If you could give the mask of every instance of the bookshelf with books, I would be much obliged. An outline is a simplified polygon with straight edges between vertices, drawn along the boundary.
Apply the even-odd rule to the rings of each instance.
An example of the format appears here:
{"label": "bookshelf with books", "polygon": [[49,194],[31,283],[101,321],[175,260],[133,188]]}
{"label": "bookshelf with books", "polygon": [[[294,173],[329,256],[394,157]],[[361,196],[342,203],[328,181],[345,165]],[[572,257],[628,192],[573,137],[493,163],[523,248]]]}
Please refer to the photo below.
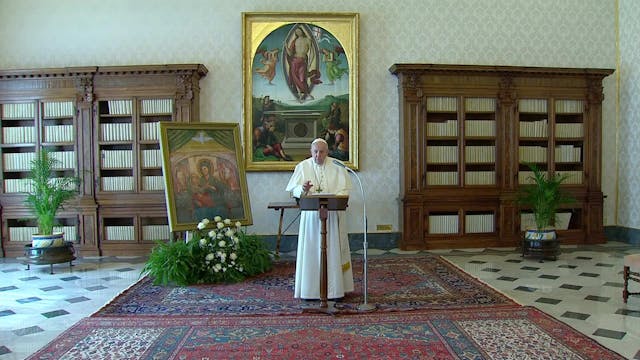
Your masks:
{"label": "bookshelf with books", "polygon": [[529,220],[525,211],[522,215],[515,201],[518,187],[528,183],[528,169],[525,163],[533,163],[552,173],[564,173],[570,176],[565,186],[577,199],[576,203],[563,205],[561,217],[564,229],[559,229],[560,238],[567,243],[598,243],[603,241],[600,143],[602,98],[602,80],[614,70],[499,66],[418,64],[394,64],[389,71],[398,77],[400,124],[401,198],[400,221],[402,228],[401,249],[411,249],[516,246],[520,243],[521,227]]}
{"label": "bookshelf with books", "polygon": [[60,213],[59,224],[65,231],[67,240],[73,241],[80,255],[147,254],[157,240],[165,240],[172,236],[168,231],[161,157],[157,130],[159,121],[191,122],[199,120],[199,82],[208,72],[202,64],[181,64],[177,65],[160,65],[81,67],[52,69],[0,70],[0,107],[2,179],[0,202],[2,209],[2,248],[4,256],[22,255],[24,246],[31,238],[26,236],[34,226],[23,203],[24,192],[30,185],[25,178],[30,160],[39,148],[47,147],[60,162],[60,174],[75,174],[84,179],[80,194]]}

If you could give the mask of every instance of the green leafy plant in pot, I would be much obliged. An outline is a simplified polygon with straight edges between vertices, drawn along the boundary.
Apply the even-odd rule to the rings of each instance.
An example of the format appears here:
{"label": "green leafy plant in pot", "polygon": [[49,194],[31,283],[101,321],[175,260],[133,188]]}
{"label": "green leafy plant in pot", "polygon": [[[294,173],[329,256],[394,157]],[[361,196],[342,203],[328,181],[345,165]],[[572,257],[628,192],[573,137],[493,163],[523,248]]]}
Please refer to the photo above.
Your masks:
{"label": "green leafy plant in pot", "polygon": [[534,246],[543,246],[537,241],[557,240],[556,227],[557,211],[562,204],[572,203],[575,199],[566,191],[561,186],[564,181],[569,177],[565,174],[556,174],[549,176],[547,172],[542,170],[534,164],[526,163],[533,173],[530,177],[533,183],[520,186],[517,196],[517,202],[525,212],[528,210],[532,212],[535,224],[535,228],[529,228],[525,230],[524,239]]}
{"label": "green leafy plant in pot", "polygon": [[25,199],[25,204],[35,217],[38,228],[38,233],[32,236],[32,248],[63,246],[65,245],[63,232],[54,234],[54,227],[56,224],[56,215],[66,202],[75,197],[78,193],[78,187],[81,182],[80,178],[73,176],[58,176],[57,165],[61,162],[53,156],[49,150],[43,148],[36,152],[35,157],[30,163],[30,171],[28,177],[31,182],[31,187]]}

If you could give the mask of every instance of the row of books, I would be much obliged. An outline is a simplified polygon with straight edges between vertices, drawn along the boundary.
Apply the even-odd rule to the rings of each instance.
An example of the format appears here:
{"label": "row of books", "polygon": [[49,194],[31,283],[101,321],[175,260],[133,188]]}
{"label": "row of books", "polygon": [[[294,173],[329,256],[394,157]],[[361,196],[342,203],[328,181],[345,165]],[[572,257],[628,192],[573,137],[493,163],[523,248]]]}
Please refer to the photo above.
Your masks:
{"label": "row of books", "polygon": [[[102,191],[114,192],[123,191],[132,191],[134,187],[133,181],[133,177],[129,176],[103,176],[101,186]],[[164,190],[164,176],[155,175],[153,176],[142,176],[142,184],[143,190],[150,191],[159,191]]]}
{"label": "row of books", "polygon": [[[465,129],[464,127],[465,136],[474,136],[493,137],[496,133],[496,122],[493,120],[473,120],[469,119],[464,121]],[[435,137],[441,136],[442,137],[447,137],[457,136],[458,130],[458,120],[453,119],[440,122],[427,122],[427,135]]]}
{"label": "row of books", "polygon": [[164,190],[165,187],[164,178],[163,176],[144,176],[143,179],[143,190],[150,191],[159,191]]}
{"label": "row of books", "polygon": [[132,141],[132,127],[131,123],[101,123],[100,126],[101,134],[100,139],[103,141]]}
{"label": "row of books", "polygon": [[[101,168],[106,169],[114,169],[131,168],[133,163],[133,150],[101,150]],[[159,149],[146,149],[142,151],[142,166],[145,168],[155,168],[162,167],[162,155]]]}
{"label": "row of books", "polygon": [[495,171],[465,171],[465,185],[496,185],[496,176]]}
{"label": "row of books", "polygon": [[465,112],[496,112],[496,98],[465,98]]}
{"label": "row of books", "polygon": [[133,108],[132,104],[132,100],[107,100],[108,110],[108,114],[115,115],[128,115],[132,114],[132,110]]}
{"label": "row of books", "polygon": [[494,163],[496,158],[495,154],[496,150],[495,146],[465,146],[465,163]]}
{"label": "row of books", "polygon": [[444,163],[458,163],[458,146],[427,146],[427,152],[426,156],[427,163],[435,164]]}
{"label": "row of books", "polygon": [[547,137],[548,131],[548,120],[546,119],[535,121],[519,121],[519,133],[520,137]]}
{"label": "row of books", "polygon": [[547,162],[547,148],[542,146],[519,146],[519,158],[521,162]]}
{"label": "row of books", "polygon": [[582,160],[581,153],[582,149],[581,147],[577,147],[573,145],[557,145],[555,149],[555,162],[581,162]]}
{"label": "row of books", "polygon": [[3,137],[3,144],[14,144],[31,143],[35,143],[36,139],[36,134],[34,126],[21,126],[17,127],[2,127]]}
{"label": "row of books", "polygon": [[[458,99],[455,97],[427,97],[427,111],[432,112],[457,112]],[[496,108],[496,98],[465,98],[464,107],[465,112],[474,112],[478,113],[495,112]]]}
{"label": "row of books", "polygon": [[428,172],[426,175],[427,185],[458,185],[458,172],[443,171],[441,172]]}
{"label": "row of books", "polygon": [[159,128],[159,122],[147,122],[141,124],[141,139],[144,140],[157,141],[159,138],[158,134]]}
{"label": "row of books", "polygon": [[558,138],[578,138],[583,137],[584,132],[583,131],[583,123],[556,123],[556,132],[555,136]]}
{"label": "row of books", "polygon": [[427,97],[427,112],[457,112],[457,104],[458,102],[456,97]]}
{"label": "row of books", "polygon": [[[521,113],[548,113],[548,103],[546,99],[520,99],[518,105],[518,111]],[[557,100],[555,103],[555,112],[559,114],[576,114],[583,113],[584,109],[584,104],[582,100]]]}
{"label": "row of books", "polygon": [[173,111],[173,99],[142,99],[141,102],[141,112],[143,115],[156,114],[171,114]]}
{"label": "row of books", "polygon": [[[35,127],[31,126],[20,126],[18,127],[3,127],[3,143],[6,144],[33,143],[36,141],[36,134]],[[53,125],[44,127],[44,142],[56,142],[60,143],[65,142],[73,142],[75,137],[73,125]]]}
{"label": "row of books", "polygon": [[133,150],[101,150],[100,154],[101,156],[101,168],[106,169],[131,168],[133,163]]}
{"label": "row of books", "polygon": [[112,192],[125,191],[133,191],[134,187],[133,178],[132,176],[115,176],[111,177],[103,176],[101,179],[101,187],[102,191]]}
{"label": "row of books", "polygon": [[430,215],[428,218],[428,234],[454,234],[458,233],[459,225],[459,219],[458,215]]}
{"label": "row of books", "polygon": [[135,230],[134,226],[130,225],[120,225],[116,226],[104,226],[105,234],[105,240],[110,241],[131,241],[135,240]]}
{"label": "row of books", "polygon": [[520,99],[518,103],[518,111],[521,113],[548,113],[547,99]]}
{"label": "row of books", "polygon": [[73,125],[54,125],[50,126],[44,126],[44,142],[73,142],[75,138],[75,134],[74,130]]}
{"label": "row of books", "polygon": [[465,121],[464,125],[465,127],[465,136],[475,136],[492,137],[496,135],[496,124],[495,120],[475,120],[469,119]]}
{"label": "row of books", "polygon": [[[144,99],[140,101],[140,111],[142,115],[159,114],[172,114],[173,110],[173,99]],[[113,115],[131,115],[133,112],[133,104],[132,100],[107,100],[108,110],[108,114]]]}
{"label": "row of books", "polygon": [[584,113],[584,105],[583,100],[559,100],[555,102],[555,109],[556,113],[561,114],[566,114],[568,113],[575,114]]}
{"label": "row of books", "polygon": [[567,175],[567,179],[563,182],[566,184],[582,184],[583,182],[583,172],[581,171],[556,171],[557,174],[566,175]]}
{"label": "row of books", "polygon": [[[9,237],[11,242],[25,241],[31,241],[31,236],[38,233],[38,227],[21,226],[19,227],[9,227]],[[55,226],[53,229],[54,232],[63,232],[64,236],[67,241],[72,241],[77,238],[77,226]]]}
{"label": "row of books", "polygon": [[171,236],[171,233],[168,225],[143,225],[142,228],[142,239],[146,241],[165,240],[169,240]]}
{"label": "row of books", "polygon": [[43,109],[44,117],[47,118],[73,117],[74,111],[74,103],[70,101],[65,101],[61,102],[58,101],[54,102],[43,102]]}
{"label": "row of books", "polygon": [[144,168],[153,168],[162,167],[162,154],[160,149],[146,149],[142,151],[142,164]]}
{"label": "row of books", "polygon": [[427,122],[427,126],[426,130],[427,132],[427,136],[439,136],[444,137],[449,136],[449,137],[453,136],[457,136],[458,130],[458,121],[454,119],[452,120],[447,120],[443,122]]}
{"label": "row of books", "polygon": [[[31,167],[31,162],[36,158],[36,154],[32,152],[26,153],[6,153],[2,154],[2,159],[4,167],[4,171],[28,171]],[[57,161],[54,168],[58,170],[75,169],[76,159],[76,154],[72,151],[52,151],[50,154],[52,158],[56,159]]]}
{"label": "row of books", "polygon": [[10,103],[8,104],[2,104],[2,119],[35,119],[35,103]]}
{"label": "row of books", "polygon": [[494,214],[465,214],[465,233],[491,233],[495,231],[495,219]]}

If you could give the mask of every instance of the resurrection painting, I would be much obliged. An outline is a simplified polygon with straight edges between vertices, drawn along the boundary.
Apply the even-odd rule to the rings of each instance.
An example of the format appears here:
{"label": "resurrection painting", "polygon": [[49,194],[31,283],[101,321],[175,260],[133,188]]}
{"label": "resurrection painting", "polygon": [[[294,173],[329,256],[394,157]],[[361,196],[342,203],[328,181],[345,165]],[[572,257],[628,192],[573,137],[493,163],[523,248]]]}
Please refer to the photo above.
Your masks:
{"label": "resurrection painting", "polygon": [[358,95],[357,88],[358,66],[357,61],[358,15],[351,13],[316,14],[312,13],[243,13],[244,114],[246,170],[258,171],[292,170],[297,162],[309,156],[309,145],[315,138],[324,138],[329,144],[329,155],[343,161],[352,168],[358,168]]}

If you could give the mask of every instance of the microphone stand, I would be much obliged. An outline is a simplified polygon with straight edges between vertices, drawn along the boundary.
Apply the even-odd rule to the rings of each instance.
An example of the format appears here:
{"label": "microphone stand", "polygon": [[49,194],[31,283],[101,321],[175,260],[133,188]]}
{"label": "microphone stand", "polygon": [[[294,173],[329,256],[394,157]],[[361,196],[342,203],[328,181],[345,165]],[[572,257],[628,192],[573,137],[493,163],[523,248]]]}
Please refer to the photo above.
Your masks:
{"label": "microphone stand", "polygon": [[363,257],[364,260],[363,265],[363,288],[364,302],[356,307],[359,311],[366,312],[375,310],[376,306],[371,304],[367,304],[367,250],[368,246],[367,239],[367,229],[366,206],[366,201],[363,187],[360,179],[356,172],[351,169],[339,161],[334,159],[333,163],[345,169],[349,172],[354,175],[358,182],[363,200],[363,215],[364,233],[363,248],[364,252]]}

